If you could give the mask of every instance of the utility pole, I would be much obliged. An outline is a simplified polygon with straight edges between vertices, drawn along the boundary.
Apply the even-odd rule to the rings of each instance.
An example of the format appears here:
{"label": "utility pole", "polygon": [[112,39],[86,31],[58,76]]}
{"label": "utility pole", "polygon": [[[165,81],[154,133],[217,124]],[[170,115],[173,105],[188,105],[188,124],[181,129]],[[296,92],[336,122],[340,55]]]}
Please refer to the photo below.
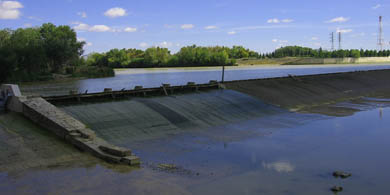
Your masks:
{"label": "utility pole", "polygon": [[223,66],[222,69],[222,83],[224,83],[224,78],[225,70],[225,66]]}
{"label": "utility pole", "polygon": [[382,20],[382,16],[379,16],[379,29],[378,40],[378,44],[377,42],[380,51],[384,50],[383,49],[384,44],[383,33],[383,27]]}
{"label": "utility pole", "polygon": [[330,35],[330,39],[332,40],[330,40],[331,44],[331,51],[334,51],[334,33],[333,31]]}
{"label": "utility pole", "polygon": [[341,44],[342,40],[341,34],[342,35],[341,31],[339,31],[338,34],[338,40],[339,48],[337,49],[341,50],[342,48]]}

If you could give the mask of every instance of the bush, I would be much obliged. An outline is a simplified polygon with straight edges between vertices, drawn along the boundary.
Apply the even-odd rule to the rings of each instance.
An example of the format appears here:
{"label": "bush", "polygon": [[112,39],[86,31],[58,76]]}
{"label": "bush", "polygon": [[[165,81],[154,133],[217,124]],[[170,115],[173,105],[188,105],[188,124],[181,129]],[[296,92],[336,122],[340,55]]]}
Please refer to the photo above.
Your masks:
{"label": "bush", "polygon": [[90,66],[78,66],[80,67],[75,67],[72,74],[73,77],[83,77],[92,78],[107,77],[111,77],[115,76],[115,72],[114,72],[113,68],[106,67]]}

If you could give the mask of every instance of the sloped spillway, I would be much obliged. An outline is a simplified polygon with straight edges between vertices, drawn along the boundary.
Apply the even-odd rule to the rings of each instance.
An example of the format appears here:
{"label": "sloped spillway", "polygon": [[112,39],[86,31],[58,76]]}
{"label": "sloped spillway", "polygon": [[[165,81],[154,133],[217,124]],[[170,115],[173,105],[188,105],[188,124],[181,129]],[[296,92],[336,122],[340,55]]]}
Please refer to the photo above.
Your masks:
{"label": "sloped spillway", "polygon": [[110,142],[121,143],[133,140],[137,141],[156,138],[186,131],[205,129],[211,127],[250,119],[266,115],[268,116],[279,113],[287,112],[279,108],[265,103],[259,100],[244,94],[230,90],[214,90],[214,91],[172,96],[152,98],[135,98],[123,101],[117,101],[61,106],[64,110],[86,124],[100,136]]}

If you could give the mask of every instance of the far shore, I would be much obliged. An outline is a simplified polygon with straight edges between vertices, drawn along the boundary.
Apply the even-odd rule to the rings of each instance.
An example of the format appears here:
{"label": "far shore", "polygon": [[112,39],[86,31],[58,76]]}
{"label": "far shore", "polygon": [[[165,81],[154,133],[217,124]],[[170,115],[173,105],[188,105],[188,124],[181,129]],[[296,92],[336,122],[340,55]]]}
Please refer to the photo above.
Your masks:
{"label": "far shore", "polygon": [[[116,74],[140,74],[151,73],[172,72],[176,72],[199,71],[211,71],[222,70],[222,66],[209,66],[205,67],[170,67],[148,68],[122,68],[114,69]],[[390,61],[389,63],[377,63],[355,64],[323,64],[301,65],[292,65],[270,64],[265,64],[247,65],[229,66],[225,66],[225,70],[237,70],[254,69],[258,69],[265,68],[263,69],[272,68],[297,68],[320,67],[334,67],[357,66],[373,66],[390,65]]]}

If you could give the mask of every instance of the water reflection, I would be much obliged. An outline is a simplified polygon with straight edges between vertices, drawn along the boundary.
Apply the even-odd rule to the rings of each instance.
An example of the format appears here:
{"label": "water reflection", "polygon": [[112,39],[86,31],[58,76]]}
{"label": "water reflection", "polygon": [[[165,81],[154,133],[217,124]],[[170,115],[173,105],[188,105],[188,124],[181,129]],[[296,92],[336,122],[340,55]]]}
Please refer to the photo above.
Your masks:
{"label": "water reflection", "polygon": [[276,171],[280,173],[289,173],[294,171],[296,167],[289,162],[285,161],[279,161],[277,162],[270,163],[262,162],[262,165],[264,168]]}

